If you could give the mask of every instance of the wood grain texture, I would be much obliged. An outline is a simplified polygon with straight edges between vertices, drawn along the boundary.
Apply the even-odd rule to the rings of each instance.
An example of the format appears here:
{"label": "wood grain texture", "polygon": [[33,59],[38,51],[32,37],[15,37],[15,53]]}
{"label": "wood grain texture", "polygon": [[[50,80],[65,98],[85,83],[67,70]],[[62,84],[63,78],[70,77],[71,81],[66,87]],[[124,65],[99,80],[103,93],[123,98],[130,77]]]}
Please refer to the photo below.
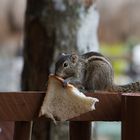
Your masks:
{"label": "wood grain texture", "polygon": [[[1,121],[30,121],[38,118],[38,113],[42,103],[43,99],[45,95],[45,92],[36,92],[32,91],[34,92],[16,92],[0,93],[0,118]],[[85,95],[89,96],[99,98],[99,103],[96,104],[96,110],[84,114],[79,117],[77,117],[73,119],[70,120],[73,121],[121,121],[121,96],[120,94],[108,93],[90,93]]]}
{"label": "wood grain texture", "polygon": [[13,140],[12,135],[13,137],[14,131],[14,122],[4,122],[0,121],[0,140]]}
{"label": "wood grain texture", "polygon": [[39,110],[43,100],[45,94],[42,93],[44,92],[18,92],[10,92],[8,93],[0,93],[0,120],[3,121],[29,121],[35,119],[38,115]]}
{"label": "wood grain texture", "polygon": [[109,93],[90,93],[86,94],[88,96],[95,97],[99,99],[99,102],[94,106],[96,106],[96,110],[86,113],[80,116],[73,119],[71,120],[74,121],[82,121],[80,120],[85,121],[121,121],[121,94]]}

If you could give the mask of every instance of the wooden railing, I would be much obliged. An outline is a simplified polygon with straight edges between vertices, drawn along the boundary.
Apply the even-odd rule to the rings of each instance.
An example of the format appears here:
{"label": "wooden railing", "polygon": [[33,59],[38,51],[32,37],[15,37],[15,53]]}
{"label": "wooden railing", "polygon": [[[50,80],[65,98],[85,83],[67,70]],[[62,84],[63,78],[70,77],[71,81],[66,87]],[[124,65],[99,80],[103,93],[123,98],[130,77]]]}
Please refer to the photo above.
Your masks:
{"label": "wooden railing", "polygon": [[[140,133],[140,95],[139,93],[129,94],[131,93],[126,94],[104,93],[90,93],[86,96],[96,97],[99,99],[99,103],[96,104],[96,110],[91,112],[89,112],[78,117],[74,118],[70,120],[70,140],[90,140],[91,135],[90,132],[90,122],[93,121],[121,121],[122,135],[122,140],[140,140],[139,131]],[[40,119],[42,118],[38,118],[38,113],[45,95],[45,92],[39,92],[32,91],[28,92],[1,92],[0,95],[0,121],[12,121],[16,122],[14,134],[14,140],[28,140],[29,136],[30,125],[29,121],[34,120]]]}

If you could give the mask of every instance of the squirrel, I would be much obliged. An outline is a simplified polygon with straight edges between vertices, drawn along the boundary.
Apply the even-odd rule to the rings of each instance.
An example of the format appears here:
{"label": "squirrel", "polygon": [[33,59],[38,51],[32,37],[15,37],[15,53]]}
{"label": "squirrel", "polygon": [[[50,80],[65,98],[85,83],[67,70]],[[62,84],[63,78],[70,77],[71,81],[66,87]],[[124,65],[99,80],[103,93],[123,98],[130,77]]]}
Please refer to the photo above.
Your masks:
{"label": "squirrel", "polygon": [[140,91],[140,82],[131,83],[126,85],[118,85],[114,84],[114,72],[111,64],[108,58],[97,52],[90,52],[80,55],[74,54],[61,54],[61,55],[58,59],[55,65],[55,75],[62,77],[64,80],[64,86],[65,86],[69,83],[73,84],[75,86],[80,89],[84,89],[84,91],[96,91],[101,90],[99,91],[118,92],[122,93],[127,92],[136,92]]}

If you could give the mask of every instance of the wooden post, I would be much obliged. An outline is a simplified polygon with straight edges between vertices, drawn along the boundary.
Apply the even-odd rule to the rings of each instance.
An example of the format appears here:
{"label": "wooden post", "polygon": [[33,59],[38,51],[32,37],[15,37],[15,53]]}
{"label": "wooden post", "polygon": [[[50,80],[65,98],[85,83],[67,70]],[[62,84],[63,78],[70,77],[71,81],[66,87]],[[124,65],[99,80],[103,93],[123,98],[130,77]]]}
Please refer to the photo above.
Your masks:
{"label": "wooden post", "polygon": [[31,134],[30,136],[31,132],[31,124],[33,124],[29,122],[25,122],[19,121],[20,122],[15,122],[15,125],[14,136],[13,140],[30,140]]}
{"label": "wooden post", "polygon": [[132,94],[128,93],[130,94],[123,94],[122,97],[122,140],[140,140],[140,94]]}
{"label": "wooden post", "polygon": [[70,140],[91,140],[91,122],[86,121],[80,122],[82,121],[77,122],[71,121],[69,125],[70,125]]}

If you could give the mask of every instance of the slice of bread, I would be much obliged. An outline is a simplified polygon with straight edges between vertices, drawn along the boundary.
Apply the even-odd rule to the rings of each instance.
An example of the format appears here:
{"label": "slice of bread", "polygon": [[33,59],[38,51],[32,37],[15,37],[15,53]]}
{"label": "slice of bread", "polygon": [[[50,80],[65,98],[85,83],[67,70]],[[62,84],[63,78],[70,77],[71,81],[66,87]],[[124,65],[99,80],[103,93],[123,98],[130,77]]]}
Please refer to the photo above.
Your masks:
{"label": "slice of bread", "polygon": [[65,87],[63,87],[63,79],[59,77],[54,75],[50,75],[49,77],[48,84],[47,92],[42,105],[41,108],[39,116],[46,115],[44,116],[51,118],[56,124],[56,120],[64,121],[78,116],[84,113],[91,111],[95,109],[95,103],[98,102],[98,99],[90,97],[87,97],[81,92],[76,88],[73,85],[69,84]]}

